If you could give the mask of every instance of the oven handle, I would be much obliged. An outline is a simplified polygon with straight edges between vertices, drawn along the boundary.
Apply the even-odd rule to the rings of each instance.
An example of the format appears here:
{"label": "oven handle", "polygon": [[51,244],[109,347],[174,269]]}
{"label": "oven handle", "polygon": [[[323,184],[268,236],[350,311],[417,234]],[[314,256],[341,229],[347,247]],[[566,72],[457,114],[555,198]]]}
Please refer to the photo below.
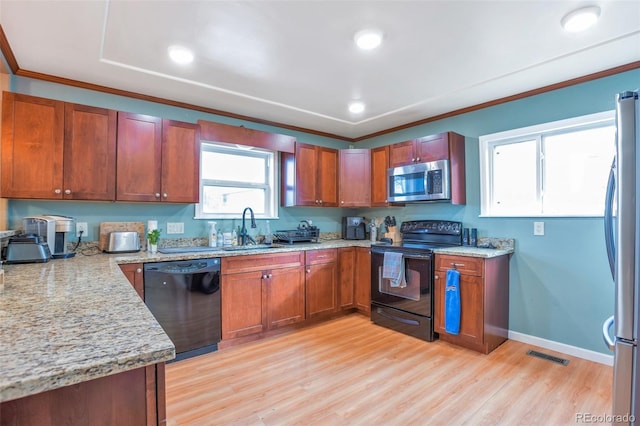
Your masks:
{"label": "oven handle", "polygon": [[377,308],[376,311],[378,314],[385,317],[405,324],[417,326],[419,325],[419,322],[415,320],[412,320],[399,317],[387,313],[380,308]]}
{"label": "oven handle", "polygon": [[[407,254],[403,253],[403,257],[405,258],[412,259],[429,259],[433,258],[431,253],[425,254]],[[372,254],[378,254],[382,255],[384,254],[384,250],[378,250],[372,249]]]}

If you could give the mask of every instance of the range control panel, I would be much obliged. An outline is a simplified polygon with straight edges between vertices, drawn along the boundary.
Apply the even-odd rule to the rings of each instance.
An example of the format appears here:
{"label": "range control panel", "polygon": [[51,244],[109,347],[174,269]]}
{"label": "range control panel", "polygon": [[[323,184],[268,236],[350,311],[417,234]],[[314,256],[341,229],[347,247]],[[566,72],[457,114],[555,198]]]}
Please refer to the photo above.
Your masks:
{"label": "range control panel", "polygon": [[457,235],[461,235],[462,231],[462,223],[460,222],[439,220],[417,220],[415,221],[410,221],[402,222],[401,227],[401,231],[403,234],[408,233],[429,233],[438,234]]}

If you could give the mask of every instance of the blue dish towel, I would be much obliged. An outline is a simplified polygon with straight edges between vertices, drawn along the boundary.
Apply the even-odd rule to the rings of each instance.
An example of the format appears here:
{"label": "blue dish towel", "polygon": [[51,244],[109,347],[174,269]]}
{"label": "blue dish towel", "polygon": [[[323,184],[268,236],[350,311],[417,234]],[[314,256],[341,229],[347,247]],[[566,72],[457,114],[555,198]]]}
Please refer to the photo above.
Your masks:
{"label": "blue dish towel", "polygon": [[459,333],[460,325],[460,303],[459,282],[460,272],[454,269],[447,270],[445,293],[445,330],[447,333],[456,335]]}

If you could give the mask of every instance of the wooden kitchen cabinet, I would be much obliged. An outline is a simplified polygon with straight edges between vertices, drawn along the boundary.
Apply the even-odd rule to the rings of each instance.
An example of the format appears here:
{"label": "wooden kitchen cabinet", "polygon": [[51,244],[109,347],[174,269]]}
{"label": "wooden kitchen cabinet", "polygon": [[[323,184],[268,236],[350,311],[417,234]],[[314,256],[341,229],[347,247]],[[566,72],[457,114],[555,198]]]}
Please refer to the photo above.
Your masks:
{"label": "wooden kitchen cabinet", "polygon": [[286,252],[281,253],[226,257],[221,258],[221,305],[222,339],[231,339],[255,334],[305,320],[305,297],[304,252]]}
{"label": "wooden kitchen cabinet", "polygon": [[355,306],[361,313],[369,314],[371,309],[371,252],[369,247],[356,247],[356,260],[354,273],[355,295]]}
{"label": "wooden kitchen cabinet", "polygon": [[370,249],[367,247],[347,247],[338,249],[339,281],[339,305],[340,309],[345,309],[356,308],[361,312],[366,314],[370,313],[371,260],[370,259]]}
{"label": "wooden kitchen cabinet", "polygon": [[295,153],[281,153],[281,204],[288,207],[296,206],[338,207],[338,150],[324,147],[295,142]]}
{"label": "wooden kitchen cabinet", "polygon": [[124,274],[136,291],[140,297],[144,300],[144,284],[143,263],[134,263],[132,264],[119,264],[120,268]]}
{"label": "wooden kitchen cabinet", "polygon": [[9,198],[88,200],[114,201],[115,189],[116,111],[7,92],[3,92],[2,141],[2,196]]}
{"label": "wooden kitchen cabinet", "polygon": [[344,247],[338,249],[338,280],[339,284],[338,289],[338,305],[339,309],[349,309],[355,307],[355,277],[356,255],[356,247]]}
{"label": "wooden kitchen cabinet", "polygon": [[390,205],[387,198],[388,194],[388,180],[387,173],[389,166],[389,146],[384,146],[371,149],[371,207],[385,207]]}
{"label": "wooden kitchen cabinet", "polygon": [[[486,354],[492,351],[507,339],[509,326],[509,259],[507,255],[491,258],[481,258],[465,256],[457,256],[436,254],[435,259],[434,290],[435,309],[434,320],[434,331],[438,333],[441,340],[469,348]],[[445,291],[447,270],[456,268],[460,273],[460,284],[459,289],[461,310],[459,335],[448,334],[445,330]]]}
{"label": "wooden kitchen cabinet", "polygon": [[397,143],[389,146],[389,166],[390,168],[440,160],[449,160],[450,171],[451,195],[451,204],[466,204],[466,198],[465,147],[465,140],[464,136],[451,132],[437,134],[426,136],[403,142]]}
{"label": "wooden kitchen cabinet", "polygon": [[199,199],[199,169],[200,149],[199,130],[197,124],[179,122],[146,115],[118,112],[118,140],[116,177],[116,201],[157,201],[183,203],[197,203]]}
{"label": "wooden kitchen cabinet", "polygon": [[339,191],[340,207],[369,207],[371,204],[371,154],[369,149],[342,149],[339,154]]}
{"label": "wooden kitchen cabinet", "polygon": [[306,259],[306,310],[307,318],[312,318],[319,315],[332,313],[337,311],[338,303],[338,266],[337,262],[338,258],[337,249],[308,250],[305,255]]}

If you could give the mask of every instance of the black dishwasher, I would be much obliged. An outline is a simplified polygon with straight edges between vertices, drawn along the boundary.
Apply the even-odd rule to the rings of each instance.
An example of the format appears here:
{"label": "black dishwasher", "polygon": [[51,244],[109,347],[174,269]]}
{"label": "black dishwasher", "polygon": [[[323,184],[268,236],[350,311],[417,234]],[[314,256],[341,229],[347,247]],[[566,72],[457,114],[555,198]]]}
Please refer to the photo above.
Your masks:
{"label": "black dishwasher", "polygon": [[220,258],[202,259],[152,263],[146,263],[144,267],[144,293],[145,303],[176,347],[176,361],[216,350],[221,337],[220,288]]}

